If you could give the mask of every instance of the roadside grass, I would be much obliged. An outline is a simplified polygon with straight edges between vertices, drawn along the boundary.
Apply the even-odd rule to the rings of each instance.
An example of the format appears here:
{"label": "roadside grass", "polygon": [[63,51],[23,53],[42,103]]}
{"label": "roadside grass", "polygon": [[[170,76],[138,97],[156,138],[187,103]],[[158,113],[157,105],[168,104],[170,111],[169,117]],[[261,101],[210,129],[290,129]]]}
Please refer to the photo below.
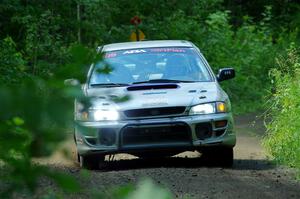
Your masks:
{"label": "roadside grass", "polygon": [[278,67],[270,71],[271,76],[273,80],[273,91],[270,99],[268,103],[268,108],[267,117],[272,119],[266,123],[267,131],[267,135],[264,137],[263,144],[273,157],[277,163],[289,166],[298,170],[298,177],[300,180],[300,121],[299,117],[300,113],[300,81],[299,77],[300,73],[300,55],[299,50],[293,44],[287,51],[286,55],[278,58],[277,63]]}

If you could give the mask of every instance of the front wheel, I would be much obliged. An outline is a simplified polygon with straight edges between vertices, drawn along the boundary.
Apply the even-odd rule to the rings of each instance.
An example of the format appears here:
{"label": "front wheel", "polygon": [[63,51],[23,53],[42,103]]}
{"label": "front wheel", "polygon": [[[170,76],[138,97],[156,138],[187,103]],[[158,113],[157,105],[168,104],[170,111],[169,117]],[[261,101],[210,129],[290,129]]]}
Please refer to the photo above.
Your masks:
{"label": "front wheel", "polygon": [[95,170],[100,168],[100,165],[104,163],[104,157],[106,156],[96,155],[98,156],[94,155],[89,155],[85,156],[79,155],[79,159],[80,167],[83,168],[90,170]]}
{"label": "front wheel", "polygon": [[209,148],[202,150],[202,160],[207,163],[224,167],[226,167],[228,168],[233,166],[233,162],[234,158],[233,148],[227,147],[219,147],[217,148]]}

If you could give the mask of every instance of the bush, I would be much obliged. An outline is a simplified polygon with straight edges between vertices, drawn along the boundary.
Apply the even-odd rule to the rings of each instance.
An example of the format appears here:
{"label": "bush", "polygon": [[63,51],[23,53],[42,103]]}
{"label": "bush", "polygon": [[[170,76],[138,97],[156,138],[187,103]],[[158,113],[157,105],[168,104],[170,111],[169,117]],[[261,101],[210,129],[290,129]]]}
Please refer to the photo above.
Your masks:
{"label": "bush", "polygon": [[[0,198],[7,198],[18,192],[24,192],[35,193],[38,187],[38,183],[41,178],[46,177],[57,183],[57,185],[67,191],[79,191],[79,185],[74,178],[66,174],[58,172],[45,166],[35,164],[32,160],[36,157],[46,157],[52,154],[57,148],[58,144],[67,137],[66,129],[73,123],[72,119],[73,111],[73,102],[75,97],[79,98],[83,97],[79,86],[75,87],[70,86],[66,87],[63,83],[65,78],[70,76],[70,71],[79,71],[76,73],[72,73],[73,77],[83,80],[86,74],[81,71],[86,63],[102,58],[95,51],[79,46],[74,46],[71,50],[71,58],[68,64],[58,69],[51,79],[46,79],[30,76],[21,80],[19,84],[0,85],[0,153]],[[18,56],[6,60],[13,60],[17,64]],[[9,40],[4,42],[11,42]]]}
{"label": "bush", "polygon": [[270,74],[273,79],[273,94],[272,94],[268,104],[269,107],[268,118],[271,118],[271,121],[267,123],[267,135],[264,139],[264,144],[277,162],[283,164],[300,169],[300,121],[299,117],[300,113],[300,81],[299,77],[300,73],[300,53],[298,49],[293,46],[287,51],[287,55],[281,57],[277,60],[278,68],[271,70]]}
{"label": "bush", "polygon": [[22,54],[17,51],[15,42],[13,41],[11,37],[8,37],[0,41],[0,61],[1,59],[0,68],[0,83],[3,84],[8,84],[20,82],[20,81],[25,75],[25,62],[23,59]]}
{"label": "bush", "polygon": [[254,25],[251,19],[245,18],[243,24],[237,30],[233,30],[233,27],[229,25],[229,12],[220,12],[210,15],[206,21],[208,27],[203,39],[199,46],[203,46],[203,52],[207,57],[213,68],[217,71],[217,69],[230,66],[235,68],[237,74],[236,78],[230,81],[222,83],[225,89],[231,98],[236,113],[251,111],[261,108],[262,100],[269,86],[266,82],[269,69],[273,67],[274,63],[274,55],[277,50],[277,45],[272,42],[272,37],[268,33],[266,28],[267,24],[259,25]]}

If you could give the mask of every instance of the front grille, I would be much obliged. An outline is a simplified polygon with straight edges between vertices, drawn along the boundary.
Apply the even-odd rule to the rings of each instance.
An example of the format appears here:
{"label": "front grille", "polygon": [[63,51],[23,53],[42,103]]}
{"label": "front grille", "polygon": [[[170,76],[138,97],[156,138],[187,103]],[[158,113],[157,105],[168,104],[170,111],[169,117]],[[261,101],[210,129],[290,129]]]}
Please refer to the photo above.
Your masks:
{"label": "front grille", "polygon": [[149,117],[158,116],[173,115],[177,115],[182,114],[185,110],[186,109],[184,106],[181,106],[177,107],[170,107],[154,108],[138,109],[128,110],[124,111],[124,114],[128,117]]}
{"label": "front grille", "polygon": [[122,139],[122,144],[126,146],[127,145],[159,144],[168,143],[187,143],[191,142],[191,134],[189,126],[183,123],[177,123],[175,124],[152,125],[146,126],[143,125],[139,126],[128,126],[123,129],[121,133]]}

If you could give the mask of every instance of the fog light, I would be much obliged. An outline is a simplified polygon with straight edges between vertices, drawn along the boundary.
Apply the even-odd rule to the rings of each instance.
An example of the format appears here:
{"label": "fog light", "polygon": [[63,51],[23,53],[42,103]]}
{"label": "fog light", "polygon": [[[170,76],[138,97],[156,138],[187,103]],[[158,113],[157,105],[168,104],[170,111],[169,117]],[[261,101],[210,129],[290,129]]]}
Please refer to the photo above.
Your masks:
{"label": "fog light", "polygon": [[212,127],[210,123],[200,123],[198,124],[197,124],[195,129],[197,138],[201,140],[203,140],[207,138],[210,138],[212,136],[213,130],[212,132]]}
{"label": "fog light", "polygon": [[219,128],[226,127],[227,123],[227,120],[222,120],[220,121],[215,121],[215,128]]}
{"label": "fog light", "polygon": [[116,140],[116,133],[114,129],[106,128],[102,128],[104,129],[99,129],[99,132],[100,144],[110,146],[115,144]]}
{"label": "fog light", "polygon": [[223,135],[225,133],[225,129],[221,130],[219,130],[215,131],[215,134],[217,137]]}

